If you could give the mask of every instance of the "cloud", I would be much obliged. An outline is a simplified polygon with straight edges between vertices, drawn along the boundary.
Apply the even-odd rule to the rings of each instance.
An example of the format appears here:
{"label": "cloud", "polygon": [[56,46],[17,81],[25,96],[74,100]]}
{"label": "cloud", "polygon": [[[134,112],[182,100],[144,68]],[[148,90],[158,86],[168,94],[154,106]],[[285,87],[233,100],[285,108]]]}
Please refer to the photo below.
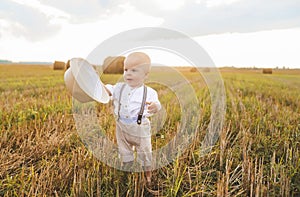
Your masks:
{"label": "cloud", "polygon": [[[129,0],[116,0],[112,1],[104,0],[33,0],[1,0],[0,9],[0,37],[8,34],[24,38],[31,41],[36,41],[45,39],[54,36],[62,29],[64,24],[76,24],[93,23],[101,20],[105,21],[115,17],[121,17],[128,12],[128,7],[133,9],[132,15],[136,15],[136,21],[141,20],[140,16],[141,14],[164,21],[160,27],[168,28],[182,32],[190,36],[198,36],[212,34],[220,34],[230,32],[251,32],[275,29],[293,28],[300,26],[300,5],[298,0],[288,0],[284,1],[280,0],[178,0],[155,0],[151,1]],[[152,23],[140,21],[140,24],[147,26]],[[118,21],[111,26],[119,26]]]}
{"label": "cloud", "polygon": [[115,1],[103,0],[71,0],[67,1],[55,0],[41,0],[39,1],[45,5],[53,7],[63,11],[68,14],[70,15],[69,23],[74,23],[74,24],[90,22],[94,22],[100,19],[104,19],[114,14],[116,14],[124,12],[124,11],[121,6],[118,6],[123,2],[119,0]]}
{"label": "cloud", "polygon": [[[181,4],[176,4],[175,9],[168,9],[164,2],[164,5],[159,3],[163,1],[148,1],[145,3],[138,0],[131,0],[131,5],[136,7],[136,9],[155,17],[160,17],[165,20],[161,27],[169,28],[180,31],[189,35],[194,36],[213,34],[219,34],[231,32],[241,32],[239,33],[279,29],[292,28],[300,26],[300,5],[298,0],[288,0],[284,1],[280,0],[211,0],[189,0],[181,1]],[[170,7],[174,7],[170,1],[169,3]]]}
{"label": "cloud", "polygon": [[210,6],[206,3],[187,2],[183,7],[175,11],[164,12],[160,13],[160,17],[163,17],[165,22],[161,26],[177,30],[192,36],[223,33],[230,32],[251,32],[276,29],[281,29],[299,27],[300,25],[300,5],[298,0],[289,0],[285,1],[277,0],[267,0],[263,1],[257,0],[241,0],[239,1],[234,1],[229,4],[221,4],[213,6]]}
{"label": "cloud", "polygon": [[118,13],[122,12],[122,7],[116,6],[109,1],[87,0],[74,0],[70,1],[52,0],[1,0],[0,9],[0,36],[9,35],[9,37],[15,36],[24,38],[30,41],[38,41],[50,38],[57,34],[63,28],[64,24],[82,24],[91,22],[95,22],[102,18],[103,20],[111,15],[111,9],[115,10],[114,13]]}
{"label": "cloud", "polygon": [[65,24],[81,24],[97,22],[100,19],[104,20],[108,19],[112,16],[124,13],[126,11],[124,7],[122,7],[121,1],[95,0],[71,0],[73,1],[49,0],[1,0],[0,9],[0,38],[7,34],[9,37],[13,37],[23,38],[30,41],[38,41],[50,38],[59,33],[59,31],[63,28]]}
{"label": "cloud", "polygon": [[51,18],[44,13],[37,9],[23,4],[18,3],[5,0],[2,0],[0,10],[0,31],[1,35],[8,34],[17,37],[24,37],[29,40],[34,41],[41,40],[46,38],[55,34],[59,31],[60,27],[58,24],[51,24]]}

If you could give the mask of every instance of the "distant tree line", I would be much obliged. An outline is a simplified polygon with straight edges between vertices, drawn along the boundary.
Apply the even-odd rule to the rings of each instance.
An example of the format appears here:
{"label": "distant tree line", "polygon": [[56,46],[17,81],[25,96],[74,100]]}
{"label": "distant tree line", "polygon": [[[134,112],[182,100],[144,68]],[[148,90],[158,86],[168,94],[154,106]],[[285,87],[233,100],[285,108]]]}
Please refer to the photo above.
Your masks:
{"label": "distant tree line", "polygon": [[12,63],[12,61],[8,60],[0,60],[0,63]]}

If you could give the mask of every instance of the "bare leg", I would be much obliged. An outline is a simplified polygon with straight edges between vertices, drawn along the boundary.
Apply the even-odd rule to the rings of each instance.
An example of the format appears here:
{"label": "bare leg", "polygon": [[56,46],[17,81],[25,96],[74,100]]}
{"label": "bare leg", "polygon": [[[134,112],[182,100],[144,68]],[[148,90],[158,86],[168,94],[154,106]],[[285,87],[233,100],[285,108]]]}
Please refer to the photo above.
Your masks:
{"label": "bare leg", "polygon": [[145,167],[145,171],[147,184],[150,184],[151,183],[151,179],[152,175],[151,167],[149,166],[150,167]]}

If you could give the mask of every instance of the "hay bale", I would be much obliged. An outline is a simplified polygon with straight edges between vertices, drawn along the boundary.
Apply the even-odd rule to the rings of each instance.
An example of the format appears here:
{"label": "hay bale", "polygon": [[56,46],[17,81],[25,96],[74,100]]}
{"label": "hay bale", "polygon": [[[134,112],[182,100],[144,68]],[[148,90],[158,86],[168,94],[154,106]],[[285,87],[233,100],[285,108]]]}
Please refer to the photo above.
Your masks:
{"label": "hay bale", "polygon": [[103,73],[106,74],[123,74],[124,67],[124,63],[125,57],[123,56],[110,56],[106,58],[103,63]]}
{"label": "hay bale", "polygon": [[56,70],[64,70],[65,68],[65,62],[57,61],[55,61],[53,65],[53,69]]}
{"label": "hay bale", "polygon": [[262,71],[263,74],[272,74],[272,69],[270,68],[264,68]]}
{"label": "hay bale", "polygon": [[70,66],[70,60],[68,60],[65,66],[65,70],[67,70]]}
{"label": "hay bale", "polygon": [[190,69],[190,72],[196,72],[197,70],[198,69],[194,67]]}

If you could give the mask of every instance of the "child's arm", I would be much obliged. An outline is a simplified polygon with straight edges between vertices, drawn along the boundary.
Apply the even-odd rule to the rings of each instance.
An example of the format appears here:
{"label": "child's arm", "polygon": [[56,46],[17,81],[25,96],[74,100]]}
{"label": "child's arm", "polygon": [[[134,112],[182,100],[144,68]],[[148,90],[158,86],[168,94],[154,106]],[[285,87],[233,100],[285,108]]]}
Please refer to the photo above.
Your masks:
{"label": "child's arm", "polygon": [[153,89],[149,87],[147,87],[148,89],[146,90],[149,90],[147,94],[147,103],[146,101],[147,107],[147,111],[145,112],[149,115],[148,116],[154,115],[153,114],[158,112],[161,108],[161,104],[158,98],[158,96],[157,92]]}
{"label": "child's arm", "polygon": [[111,95],[112,97],[112,94],[110,90],[104,85],[105,90],[106,90],[110,97]]}
{"label": "child's arm", "polygon": [[152,102],[146,102],[146,103],[148,106],[147,110],[149,110],[147,112],[152,114],[156,113],[160,110],[161,106],[160,103]]}

